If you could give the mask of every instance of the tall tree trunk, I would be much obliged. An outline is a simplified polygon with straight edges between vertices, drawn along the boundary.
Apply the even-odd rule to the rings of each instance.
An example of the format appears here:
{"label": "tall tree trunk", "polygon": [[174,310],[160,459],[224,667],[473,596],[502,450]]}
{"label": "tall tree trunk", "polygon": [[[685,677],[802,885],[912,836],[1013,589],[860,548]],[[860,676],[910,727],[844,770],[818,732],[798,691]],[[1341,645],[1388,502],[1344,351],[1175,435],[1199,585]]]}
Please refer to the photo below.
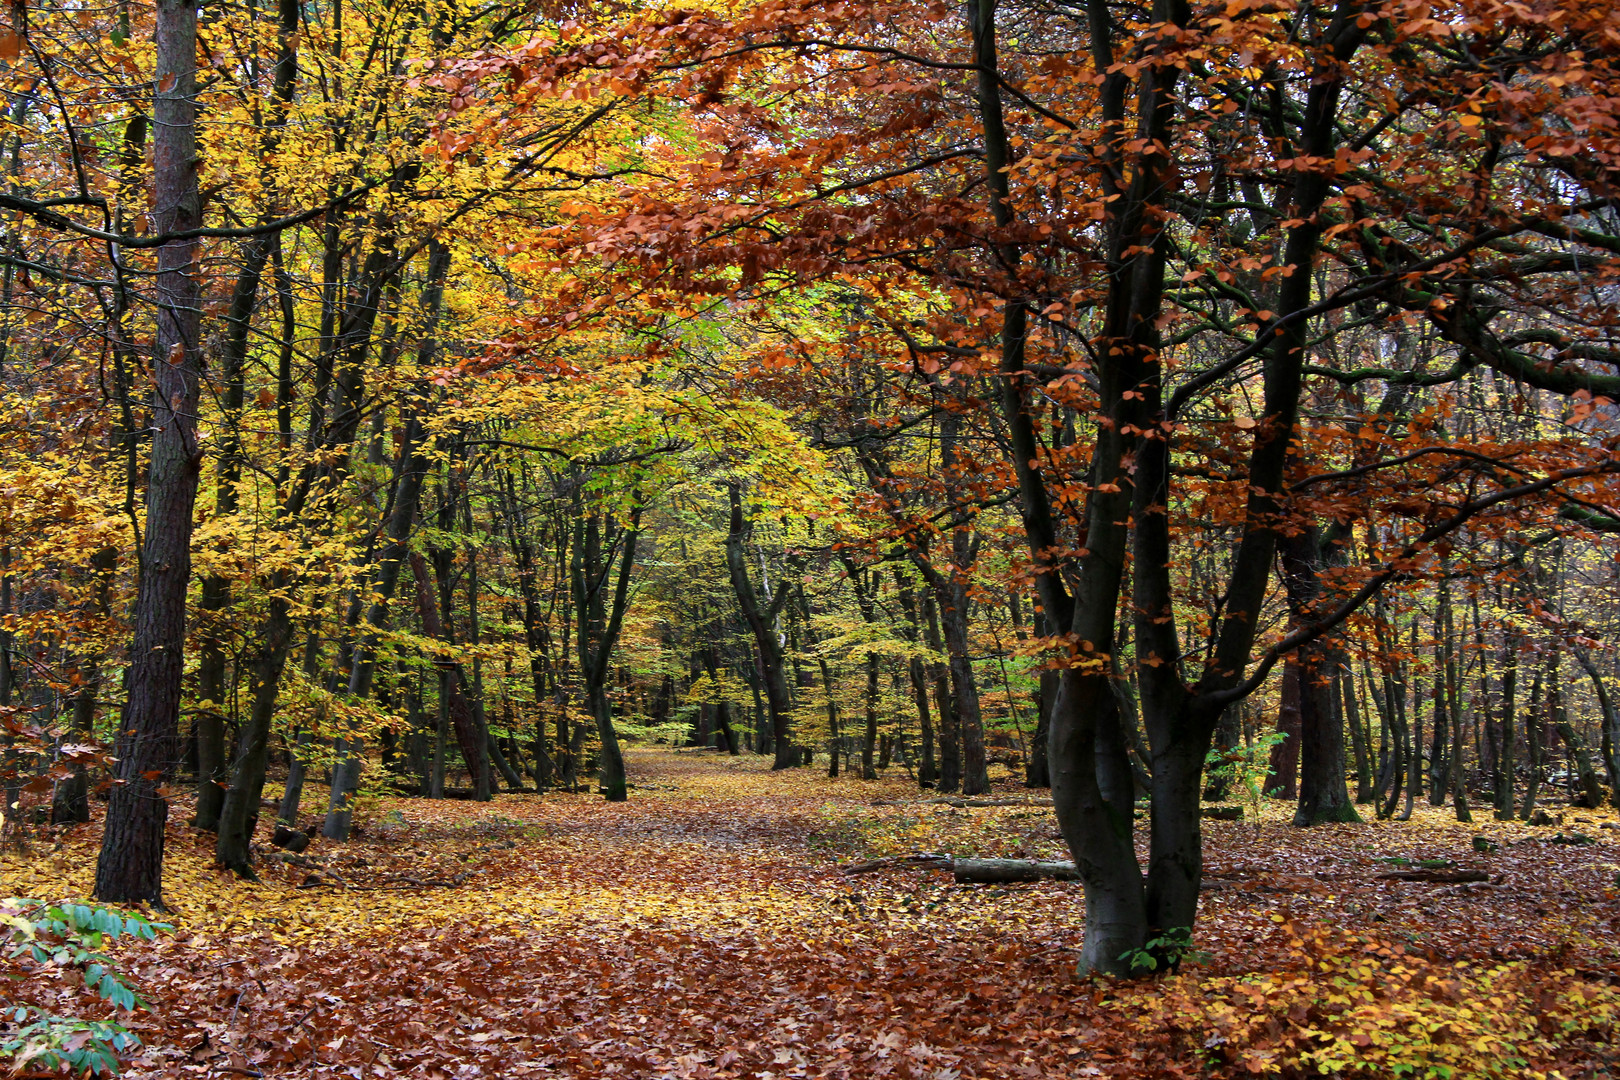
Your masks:
{"label": "tall tree trunk", "polygon": [[874,752],[878,734],[879,657],[874,653],[868,653],[866,659],[865,720],[862,742],[862,779],[877,780],[877,772],[874,763]]}
{"label": "tall tree trunk", "polygon": [[969,601],[966,584],[953,581],[949,584],[948,597],[940,597],[940,616],[949,663],[956,730],[959,740],[961,767],[961,789],[965,795],[977,795],[988,791],[987,763],[980,700],[973,669],[968,617]]}
{"label": "tall tree trunk", "polygon": [[1299,800],[1294,819],[1295,826],[1307,826],[1329,822],[1354,822],[1360,820],[1350,799],[1346,783],[1344,736],[1341,713],[1334,708],[1333,693],[1336,660],[1326,648],[1314,643],[1300,650],[1301,782]]}
{"label": "tall tree trunk", "polygon": [[771,740],[774,747],[773,771],[797,765],[797,756],[790,731],[791,703],[781,642],[774,625],[791,591],[784,584],[762,606],[750,578],[747,556],[747,543],[753,526],[743,513],[740,485],[734,482],[728,486],[730,508],[729,527],[725,543],[727,568],[739,608],[755,639],[770,724]]}
{"label": "tall tree trunk", "polygon": [[[936,661],[930,665],[936,708],[939,715],[938,734],[940,762],[937,787],[940,792],[952,793],[960,790],[962,778],[962,760],[960,748],[960,729],[949,677],[949,667],[944,663]],[[925,639],[928,648],[937,655],[946,652],[941,637],[934,593],[930,590],[924,594]]]}
{"label": "tall tree trunk", "polygon": [[[445,712],[471,776],[476,800],[487,801],[490,797],[487,732],[481,729],[466,696],[466,675],[461,663],[442,657],[434,662],[442,674],[441,689]],[[434,602],[433,588],[426,562],[420,554],[413,552],[407,556],[415,583],[418,609],[426,636],[449,645],[454,645],[453,636]],[[441,602],[447,600],[442,594],[449,577],[447,569],[438,579],[441,591]]]}
{"label": "tall tree trunk", "polygon": [[[740,752],[739,740],[732,721],[730,701],[722,696],[716,711],[715,722],[723,741],[723,748],[732,756],[738,756]],[[711,645],[706,652],[704,660],[705,668],[718,687],[720,656],[718,648]],[[674,687],[671,683],[671,695]]]}
{"label": "tall tree trunk", "polygon": [[[937,779],[935,752],[935,730],[929,703],[929,683],[925,664],[920,656],[913,655],[908,665],[914,703],[918,714],[921,744],[921,757],[917,770],[917,781],[921,787],[931,787]],[[913,587],[896,572],[897,587],[902,608],[906,616],[906,636],[914,648],[921,643],[923,635]]]}
{"label": "tall tree trunk", "polygon": [[[252,699],[247,723],[243,725],[230,788],[226,791],[218,821],[216,856],[218,863],[245,878],[257,880],[251,857],[251,842],[258,818],[268,760],[270,730],[276,708],[280,680],[293,630],[290,607],[282,591],[272,590],[268,616],[262,625],[249,664]],[[290,576],[284,571],[277,573],[278,579]],[[281,581],[281,590],[286,590],[287,582]]]}
{"label": "tall tree trunk", "polygon": [[827,776],[831,779],[837,779],[840,773],[839,764],[839,745],[840,737],[837,706],[833,693],[833,685],[829,666],[825,657],[817,657],[822,679],[822,684],[829,729],[829,763]]}
{"label": "tall tree trunk", "polygon": [[[313,737],[307,726],[297,731],[289,755],[288,775],[281,801],[278,808],[277,821],[295,828],[301,805],[302,792],[308,769],[307,756]],[[320,638],[312,631],[307,634],[302,665],[305,678],[313,683],[320,668]],[[324,726],[326,707],[324,700],[316,709],[316,726]],[[233,775],[233,786],[237,783]]]}
{"label": "tall tree trunk", "polygon": [[1504,629],[1504,639],[1502,663],[1502,701],[1499,726],[1499,747],[1493,771],[1493,799],[1496,819],[1501,820],[1513,820],[1514,809],[1516,722],[1516,686],[1520,642],[1517,632],[1509,627]]}
{"label": "tall tree trunk", "polygon": [[599,763],[599,789],[608,801],[626,801],[627,783],[623,755],[612,720],[612,713],[605,686],[613,652],[616,646],[629,600],[629,585],[638,547],[641,507],[637,504],[617,540],[620,546],[611,606],[602,597],[615,569],[611,551],[604,559],[597,516],[585,517],[580,501],[575,503],[579,520],[575,536],[574,577],[575,604],[578,614],[578,655],[589,709],[595,721],[600,742]]}
{"label": "tall tree trunk", "polygon": [[[156,321],[151,428],[144,536],[127,681],[129,697],[118,727],[116,781],[109,802],[95,882],[95,897],[110,903],[162,902],[162,870],[168,802],[160,790],[172,776],[179,750],[178,722],[186,631],[186,595],[191,566],[190,545],[202,453],[196,430],[203,359],[199,342],[202,299],[199,239],[173,239],[159,248],[155,283]],[[160,234],[183,233],[202,227],[196,147],[196,5],[188,0],[157,0],[153,32],[156,51],[153,115],[153,229]]]}
{"label": "tall tree trunk", "polygon": [[1610,801],[1613,806],[1620,807],[1620,756],[1615,748],[1620,745],[1620,716],[1599,672],[1585,649],[1575,650],[1575,657],[1592,682],[1600,710],[1602,724],[1600,750],[1610,789]]}
{"label": "tall tree trunk", "polygon": [[[1543,733],[1551,707],[1553,692],[1550,687],[1545,699],[1542,694],[1543,684],[1543,671],[1538,667],[1533,681],[1529,702],[1530,708],[1526,723],[1527,754],[1529,771],[1527,787],[1520,814],[1521,819],[1527,821],[1532,817],[1536,806],[1543,767]],[[1548,682],[1552,680],[1554,668],[1550,660],[1547,666]]]}
{"label": "tall tree trunk", "polygon": [[[1300,767],[1298,802],[1293,823],[1304,828],[1321,823],[1359,821],[1345,783],[1344,715],[1334,702],[1340,664],[1329,644],[1319,640],[1301,647],[1292,662],[1298,706],[1299,732],[1298,762]],[[1313,526],[1283,540],[1278,547],[1291,616],[1298,625],[1314,619],[1322,591],[1321,576],[1324,568],[1333,562],[1347,531],[1335,526],[1324,531]]]}
{"label": "tall tree trunk", "polygon": [[1387,789],[1387,800],[1381,804],[1377,812],[1378,819],[1386,820],[1394,817],[1404,787],[1409,765],[1406,754],[1409,741],[1406,726],[1404,703],[1396,701],[1395,688],[1396,684],[1393,678],[1385,676],[1385,694],[1390,735],[1389,758],[1387,765],[1390,777]]}
{"label": "tall tree trunk", "polygon": [[1355,804],[1366,804],[1374,801],[1374,779],[1370,746],[1371,732],[1364,724],[1364,715],[1357,698],[1354,670],[1342,654],[1337,657],[1337,675],[1335,697],[1350,731],[1355,762],[1356,783]]}
{"label": "tall tree trunk", "polygon": [[[224,649],[223,614],[231,605],[230,581],[222,574],[211,574],[203,581],[201,609],[206,613],[201,619],[208,631],[202,645],[198,671],[198,690],[203,700],[195,728],[198,760],[198,787],[193,826],[210,831],[216,830],[226,788],[224,781],[227,771],[224,711],[226,655]],[[244,379],[250,325],[269,252],[269,240],[257,237],[247,244],[227,315],[228,324],[220,358],[224,420],[220,447],[214,511],[216,518],[225,519],[236,515],[241,467],[240,428],[245,389]]]}
{"label": "tall tree trunk", "polygon": [[[1409,738],[1407,753],[1408,770],[1404,808],[1398,820],[1406,821],[1411,819],[1415,808],[1415,801],[1422,793],[1424,785],[1423,750],[1423,727],[1421,705],[1421,693],[1414,676],[1414,684],[1409,693],[1405,681],[1401,687],[1400,702],[1403,712],[1409,700],[1411,709],[1407,726]],[[1411,655],[1416,655],[1416,617],[1412,621],[1410,641]]]}
{"label": "tall tree trunk", "polygon": [[1279,697],[1279,706],[1275,728],[1285,738],[1272,748],[1268,775],[1264,785],[1268,795],[1290,799],[1297,797],[1297,780],[1301,746],[1303,696],[1300,660],[1296,655],[1285,662]]}

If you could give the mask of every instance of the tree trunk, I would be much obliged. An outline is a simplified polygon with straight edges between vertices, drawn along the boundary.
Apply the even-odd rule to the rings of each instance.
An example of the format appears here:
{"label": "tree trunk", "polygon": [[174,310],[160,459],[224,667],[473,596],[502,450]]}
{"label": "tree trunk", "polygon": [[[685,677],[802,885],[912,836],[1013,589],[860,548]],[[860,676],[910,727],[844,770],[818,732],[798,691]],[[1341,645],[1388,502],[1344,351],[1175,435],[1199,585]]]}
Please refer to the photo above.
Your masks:
{"label": "tree trunk", "polygon": [[[479,724],[465,693],[465,674],[460,663],[442,658],[435,661],[442,674],[441,689],[446,715],[471,777],[475,801],[487,801],[492,797],[489,771],[488,734]],[[418,609],[426,637],[453,645],[452,636],[440,610],[448,599],[444,594],[450,581],[448,566],[436,568],[441,595],[439,608],[435,605],[426,562],[419,553],[411,552],[407,557],[415,584]]]}
{"label": "tree trunk", "polygon": [[[918,764],[917,781],[921,787],[931,787],[937,780],[935,753],[935,730],[929,704],[929,685],[925,666],[921,657],[912,655],[908,667],[915,708],[918,714],[921,744],[921,759]],[[921,621],[917,611],[915,593],[909,582],[902,579],[896,570],[897,583],[901,604],[907,619],[907,638],[915,646],[922,641]]]}
{"label": "tree trunk", "polygon": [[968,599],[966,585],[953,583],[948,598],[941,598],[941,620],[949,662],[956,731],[960,741],[961,789],[967,795],[983,794],[989,788],[980,699],[974,676],[968,620]]}
{"label": "tree trunk", "polygon": [[[96,872],[95,897],[108,903],[162,902],[162,870],[168,802],[159,791],[172,776],[179,750],[178,723],[186,632],[186,596],[191,567],[190,544],[202,453],[196,430],[203,358],[199,338],[202,303],[198,239],[171,240],[159,249],[155,284],[156,329],[145,535],[133,619],[134,631],[127,674],[128,696],[115,745],[117,764]],[[196,6],[188,0],[158,0],[153,31],[156,53],[153,111],[153,230],[160,234],[184,232],[202,227],[195,131],[196,101]]]}
{"label": "tree trunk", "polygon": [[1517,737],[1515,720],[1517,707],[1516,690],[1518,659],[1520,644],[1518,635],[1509,628],[1504,633],[1502,688],[1502,702],[1499,729],[1499,749],[1493,773],[1493,799],[1497,820],[1510,820],[1514,819],[1515,755]]}
{"label": "tree trunk", "polygon": [[[252,865],[251,842],[258,818],[268,760],[269,735],[276,708],[279,685],[292,633],[290,606],[280,590],[272,590],[266,619],[250,663],[252,698],[248,720],[240,734],[231,785],[225,794],[218,822],[215,857],[218,863],[246,879],[258,879]],[[296,803],[287,816],[287,825],[295,825]],[[290,577],[286,571],[279,571],[277,578]]]}
{"label": "tree trunk", "polygon": [[629,601],[629,583],[636,557],[641,509],[637,504],[618,539],[621,547],[611,607],[604,602],[603,594],[614,568],[611,552],[603,561],[601,527],[595,513],[587,518],[576,495],[575,512],[579,515],[574,544],[573,586],[579,619],[577,629],[578,656],[589,708],[594,719],[600,743],[598,788],[608,801],[626,801],[627,786],[623,756],[613,723],[611,709],[605,688],[611,660]]}
{"label": "tree trunk", "polygon": [[[939,768],[937,789],[942,792],[956,792],[961,788],[962,766],[956,705],[952,695],[947,664],[936,661],[930,665],[936,710],[940,716],[937,731],[939,746]],[[933,593],[931,589],[924,594],[923,606],[925,637],[927,647],[937,655],[944,652],[944,645],[940,635],[937,609]]]}
{"label": "tree trunk", "polygon": [[1610,801],[1613,806],[1620,807],[1620,755],[1616,749],[1620,744],[1620,717],[1597,668],[1586,651],[1582,649],[1574,651],[1576,658],[1592,682],[1595,694],[1599,704],[1602,724],[1600,750],[1610,789]]}
{"label": "tree trunk", "polygon": [[1085,935],[1079,966],[1084,971],[1121,972],[1121,956],[1142,946],[1147,932],[1147,909],[1142,874],[1136,860],[1133,839],[1134,799],[1122,803],[1106,798],[1098,782],[1097,753],[1097,716],[1117,706],[1106,676],[1086,675],[1073,668],[1063,670],[1052,714],[1050,760],[1054,810],[1069,850],[1086,859],[1088,871],[1084,878]]}
{"label": "tree trunk", "polygon": [[1374,779],[1370,749],[1371,731],[1363,725],[1363,714],[1356,696],[1356,681],[1353,669],[1341,655],[1338,659],[1335,700],[1350,731],[1355,764],[1356,781],[1355,804],[1366,804],[1374,801]]}
{"label": "tree trunk", "polygon": [[829,665],[825,657],[817,657],[821,674],[829,732],[829,762],[827,775],[831,779],[836,779],[840,776],[839,759],[839,750],[840,734],[836,701],[833,696],[833,685]]}
{"label": "tree trunk", "polygon": [[1555,727],[1568,749],[1570,763],[1579,787],[1577,799],[1571,801],[1574,805],[1594,809],[1602,806],[1604,801],[1602,784],[1593,768],[1587,748],[1568,719],[1560,719]]}
{"label": "tree trunk", "polygon": [[740,751],[738,739],[731,717],[731,701],[722,699],[717,707],[715,719],[721,741],[719,746],[727,751],[730,756],[738,756]]}
{"label": "tree trunk", "polygon": [[1285,736],[1284,740],[1272,748],[1268,775],[1265,784],[1266,793],[1274,797],[1293,799],[1297,797],[1297,780],[1303,722],[1300,661],[1295,655],[1285,662],[1282,678],[1279,709],[1276,722],[1276,730]]}
{"label": "tree trunk", "polygon": [[[306,755],[312,739],[311,732],[305,727],[297,732],[289,754],[288,775],[282,799],[278,809],[277,821],[296,828],[303,787],[307,771]],[[318,639],[312,632],[306,640],[304,670],[307,677],[312,678],[318,669]],[[318,710],[316,719],[318,723],[324,723],[325,709],[323,704]]]}
{"label": "tree trunk", "polygon": [[753,526],[743,515],[740,484],[729,484],[730,515],[725,550],[728,572],[742,614],[754,635],[769,716],[771,740],[774,746],[773,770],[793,767],[797,762],[790,729],[791,703],[781,642],[773,626],[791,591],[783,584],[774,598],[767,597],[766,606],[761,606],[749,575],[746,545]]}
{"label": "tree trunk", "polygon": [[[1529,771],[1527,789],[1520,814],[1521,820],[1528,821],[1534,815],[1543,767],[1543,733],[1547,718],[1546,714],[1551,712],[1553,692],[1549,689],[1546,699],[1542,697],[1542,672],[1538,668],[1533,683],[1530,698],[1531,711],[1526,723],[1527,752]],[[1554,665],[1549,662],[1547,670],[1550,683]]]}
{"label": "tree trunk", "polygon": [[1334,707],[1333,695],[1335,659],[1324,648],[1315,643],[1301,649],[1299,654],[1300,758],[1301,769],[1299,799],[1293,822],[1296,826],[1309,826],[1330,822],[1356,822],[1360,820],[1349,797],[1346,781],[1343,717]]}
{"label": "tree trunk", "polygon": [[868,653],[866,659],[865,722],[862,739],[862,779],[875,781],[877,773],[873,758],[878,734],[878,719],[877,714],[879,671],[879,657],[873,653]]}

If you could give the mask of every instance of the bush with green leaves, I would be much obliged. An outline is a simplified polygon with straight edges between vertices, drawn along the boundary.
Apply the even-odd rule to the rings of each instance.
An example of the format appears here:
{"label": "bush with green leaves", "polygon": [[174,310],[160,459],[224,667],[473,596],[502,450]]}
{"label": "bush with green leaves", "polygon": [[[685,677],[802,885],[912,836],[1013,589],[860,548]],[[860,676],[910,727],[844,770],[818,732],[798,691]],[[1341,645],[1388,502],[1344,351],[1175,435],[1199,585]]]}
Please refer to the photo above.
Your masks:
{"label": "bush with green leaves", "polygon": [[1177,927],[1168,929],[1147,941],[1142,947],[1123,954],[1119,957],[1128,963],[1133,973],[1140,974],[1158,971],[1161,967],[1167,971],[1175,971],[1183,965],[1202,966],[1210,961],[1212,955],[1193,946],[1191,927]]}
{"label": "bush with green leaves", "polygon": [[1213,747],[1206,757],[1206,774],[1224,781],[1232,799],[1241,803],[1258,831],[1261,823],[1261,812],[1266,796],[1265,783],[1270,771],[1271,752],[1287,738],[1285,732],[1271,731],[1258,734],[1251,742],[1230,747]]}
{"label": "bush with green leaves", "polygon": [[[173,929],[168,924],[152,922],[140,916],[82,904],[51,904],[29,899],[0,899],[0,937],[7,959],[24,967],[73,969],[81,974],[86,987],[119,1010],[130,1011],[149,1006],[103,950],[108,943],[123,938],[151,941],[159,931]],[[115,1075],[120,1061],[140,1046],[138,1036],[117,1022],[57,1016],[28,1005],[0,1007],[0,1059],[11,1058],[14,1071],[30,1065],[53,1070],[65,1065],[77,1075]],[[28,971],[6,972],[10,978],[26,979]]]}

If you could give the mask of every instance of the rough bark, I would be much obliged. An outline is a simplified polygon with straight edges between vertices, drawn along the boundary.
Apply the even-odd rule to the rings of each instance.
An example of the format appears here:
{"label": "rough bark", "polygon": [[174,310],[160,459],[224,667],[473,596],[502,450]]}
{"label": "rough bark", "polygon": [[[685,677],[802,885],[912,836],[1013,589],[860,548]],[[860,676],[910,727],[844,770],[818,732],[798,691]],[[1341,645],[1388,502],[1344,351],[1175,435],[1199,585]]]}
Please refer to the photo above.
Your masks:
{"label": "rough bark", "polygon": [[[202,304],[198,239],[179,239],[161,246],[154,285],[156,317],[151,429],[146,497],[146,521],[127,680],[128,696],[115,743],[117,763],[96,872],[95,897],[111,903],[162,902],[162,870],[168,802],[159,791],[172,776],[179,750],[178,723],[186,630],[186,595],[191,566],[190,545],[202,453],[196,430],[203,359],[199,335]],[[156,52],[153,110],[153,228],[160,233],[181,233],[202,227],[196,146],[196,6],[186,0],[157,0],[153,32]]]}

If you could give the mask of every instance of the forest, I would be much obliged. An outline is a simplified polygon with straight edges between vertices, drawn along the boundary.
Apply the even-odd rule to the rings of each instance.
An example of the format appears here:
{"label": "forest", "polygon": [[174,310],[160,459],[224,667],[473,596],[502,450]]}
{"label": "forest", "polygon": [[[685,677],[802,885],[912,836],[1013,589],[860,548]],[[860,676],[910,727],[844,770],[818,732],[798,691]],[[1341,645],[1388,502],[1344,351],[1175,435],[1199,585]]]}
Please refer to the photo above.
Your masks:
{"label": "forest", "polygon": [[1620,1069],[1620,13],[1606,0],[266,0],[15,0],[0,16],[0,1060],[18,1076],[483,1077],[1607,1077]]}

